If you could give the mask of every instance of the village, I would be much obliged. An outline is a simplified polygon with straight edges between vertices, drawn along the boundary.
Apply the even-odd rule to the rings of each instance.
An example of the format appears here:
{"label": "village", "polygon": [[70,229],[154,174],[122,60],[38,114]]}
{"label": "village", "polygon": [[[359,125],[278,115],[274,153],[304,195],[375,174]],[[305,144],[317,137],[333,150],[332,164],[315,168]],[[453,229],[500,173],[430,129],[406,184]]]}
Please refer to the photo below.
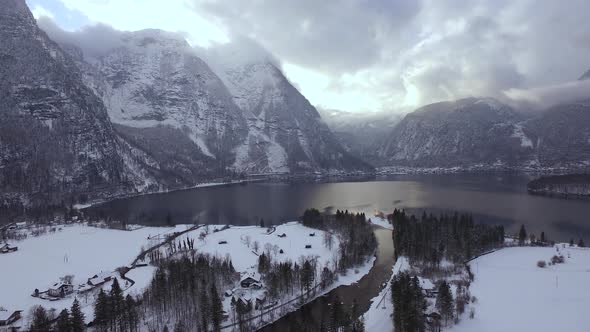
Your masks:
{"label": "village", "polygon": [[[318,230],[308,228],[295,221],[272,227],[213,225],[177,225],[173,227],[146,227],[130,225],[125,230],[109,229],[105,224],[88,223],[77,218],[42,226],[23,223],[9,225],[2,230],[2,253],[0,257],[0,266],[11,266],[11,273],[0,275],[0,328],[20,328],[28,326],[31,307],[41,305],[54,312],[70,307],[75,298],[79,301],[88,321],[92,320],[94,300],[100,289],[109,290],[115,277],[126,294],[139,295],[151,282],[158,259],[193,251],[219,257],[230,257],[238,274],[234,287],[230,287],[223,292],[224,324],[230,326],[236,323],[236,303],[251,310],[250,319],[258,318],[258,323],[267,322],[297,308],[304,299],[301,294],[295,293],[289,298],[269,300],[268,289],[258,272],[258,261],[261,254],[267,254],[277,261],[301,262],[305,259],[313,261],[319,266],[332,266],[337,256],[338,238]],[[354,282],[362,277],[372,266],[372,259],[361,269],[342,278],[331,287]],[[326,244],[326,237],[330,237],[330,249]]]}

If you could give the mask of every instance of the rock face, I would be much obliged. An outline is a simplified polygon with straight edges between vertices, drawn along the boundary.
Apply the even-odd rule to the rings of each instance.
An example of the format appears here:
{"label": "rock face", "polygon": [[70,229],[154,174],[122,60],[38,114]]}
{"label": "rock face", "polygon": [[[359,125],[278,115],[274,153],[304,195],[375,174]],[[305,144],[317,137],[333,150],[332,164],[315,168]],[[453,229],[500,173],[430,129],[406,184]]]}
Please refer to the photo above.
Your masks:
{"label": "rock face", "polygon": [[[119,45],[95,57],[78,57],[79,66],[84,68],[86,82],[102,99],[107,108],[111,121],[116,124],[115,129],[130,146],[150,157],[136,159],[153,175],[169,187],[181,187],[193,185],[205,179],[227,175],[227,168],[235,162],[234,150],[247,135],[246,121],[240,109],[234,104],[233,99],[222,82],[196,54],[184,39],[178,35],[158,30],[145,30],[122,34]],[[75,46],[67,45],[72,54],[78,53]]]}
{"label": "rock face", "polygon": [[236,170],[250,173],[269,172],[303,172],[333,170],[369,170],[373,168],[356,158],[346,151],[321,119],[319,113],[299,91],[289,82],[271,59],[262,55],[254,57],[244,55],[247,51],[234,49],[231,46],[217,50],[208,56],[209,62],[228,88],[236,103],[243,112],[248,124],[248,136],[236,150],[236,160],[234,166]]}
{"label": "rock face", "polygon": [[428,105],[409,114],[402,120],[379,150],[383,165],[394,165],[420,167],[472,167],[553,168],[582,168],[590,165],[590,104],[583,102],[559,105],[534,115],[524,116],[506,105],[492,99],[467,98],[453,102],[445,102]]}
{"label": "rock face", "polygon": [[401,113],[389,112],[376,112],[372,113],[360,112],[357,113],[332,110],[319,109],[322,118],[346,150],[352,154],[372,164],[379,164],[379,158],[376,152],[381,144],[389,137],[393,128],[401,121],[402,117]]}
{"label": "rock face", "polygon": [[75,196],[101,193],[109,195],[133,189],[133,181],[125,171],[125,162],[118,152],[118,141],[105,108],[101,101],[83,82],[81,74],[70,57],[42,31],[37,26],[34,18],[23,0],[5,0],[0,7],[0,83],[0,186],[5,206],[10,195],[35,194],[31,198],[63,200],[63,196],[51,194],[67,192]]}
{"label": "rock face", "polygon": [[467,165],[505,163],[518,164],[527,161],[533,150],[532,142],[525,134],[521,124],[524,119],[519,113],[493,99],[483,99],[469,98],[451,102],[444,102],[428,105],[409,114],[396,126],[391,135],[381,147],[379,153],[386,164],[425,167],[450,167]]}

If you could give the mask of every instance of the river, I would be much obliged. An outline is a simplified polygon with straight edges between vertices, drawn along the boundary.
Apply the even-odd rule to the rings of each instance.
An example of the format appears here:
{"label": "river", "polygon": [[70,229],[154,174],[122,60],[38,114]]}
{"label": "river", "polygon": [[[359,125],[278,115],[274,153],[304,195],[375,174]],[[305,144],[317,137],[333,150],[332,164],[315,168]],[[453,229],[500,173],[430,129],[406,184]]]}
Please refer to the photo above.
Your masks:
{"label": "river", "polygon": [[376,228],[374,232],[378,241],[378,247],[376,255],[376,259],[373,268],[357,283],[346,286],[341,286],[333,290],[324,296],[319,297],[308,303],[297,310],[284,316],[272,324],[263,328],[259,331],[278,331],[282,332],[297,331],[319,331],[322,323],[328,324],[330,315],[330,305],[338,298],[345,310],[349,311],[355,299],[357,302],[359,313],[363,313],[367,311],[371,304],[371,300],[379,294],[386,283],[390,279],[394,262],[394,250],[391,231],[381,228]]}

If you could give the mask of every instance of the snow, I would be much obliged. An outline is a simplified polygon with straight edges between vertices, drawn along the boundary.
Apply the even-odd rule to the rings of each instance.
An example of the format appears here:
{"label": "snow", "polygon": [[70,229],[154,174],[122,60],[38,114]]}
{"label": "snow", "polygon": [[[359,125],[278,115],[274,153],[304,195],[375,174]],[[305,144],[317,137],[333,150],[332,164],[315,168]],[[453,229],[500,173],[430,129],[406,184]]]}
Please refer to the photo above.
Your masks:
{"label": "snow", "polygon": [[393,230],[393,226],[387,219],[377,216],[373,216],[368,219],[369,222],[373,224],[377,225],[386,229]]}
{"label": "snow", "polygon": [[515,124],[514,127],[514,131],[512,135],[512,137],[520,139],[521,145],[521,147],[527,147],[532,148],[533,144],[530,138],[527,137],[523,130],[523,128],[522,124]]}
{"label": "snow", "polygon": [[391,316],[393,312],[393,305],[391,301],[391,282],[394,276],[401,272],[405,271],[409,266],[406,257],[399,257],[396,262],[392,269],[393,269],[392,277],[390,279],[379,295],[372,299],[370,308],[364,315],[366,331],[393,331],[393,322]]}
{"label": "snow", "polygon": [[[317,258],[319,266],[323,266],[333,260],[333,256],[337,253],[339,242],[336,236],[333,236],[333,246],[331,251],[323,243],[323,231],[306,227],[297,222],[289,222],[278,226],[273,233],[268,234],[267,229],[256,226],[235,226],[225,230],[213,232],[214,229],[222,229],[222,225],[209,225],[209,234],[202,240],[197,240],[195,247],[197,252],[206,253],[222,257],[230,256],[235,269],[239,272],[247,272],[257,267],[258,261],[258,255],[265,251],[267,247],[271,248],[271,255],[274,261],[283,261],[290,260],[294,262],[299,262],[301,258]],[[196,239],[203,230],[202,228],[186,235]],[[258,242],[259,250],[255,253],[254,242]],[[288,236],[282,238],[277,236],[284,233]],[[220,241],[226,241],[228,244],[219,244]],[[278,253],[281,248],[285,252],[282,254]],[[308,250],[305,245],[312,245]],[[313,232],[316,236],[310,236]]]}
{"label": "snow", "polygon": [[126,277],[136,282],[128,291],[131,295],[138,295],[144,290],[148,287],[152,280],[154,274],[157,268],[153,266],[141,266],[143,267],[138,267],[129,271],[126,275]]}
{"label": "snow", "polygon": [[[454,332],[473,331],[564,331],[572,332],[587,331],[590,320],[588,309],[590,305],[590,294],[587,289],[590,278],[590,249],[570,247],[566,245],[559,245],[559,254],[555,247],[518,247],[506,248],[481,257],[470,263],[476,279],[471,286],[471,294],[477,297],[478,301],[475,305],[475,319],[463,318],[459,324],[449,330]],[[555,254],[565,256],[565,263],[540,268],[536,266],[537,261],[542,260],[548,261]]]}
{"label": "snow", "polygon": [[[69,308],[74,300],[74,295],[70,295],[64,299],[56,301],[48,301],[30,296],[37,287],[41,292],[67,274],[74,275],[73,285],[77,286],[86,282],[91,277],[102,272],[112,273],[116,268],[127,265],[136,257],[142,246],[146,247],[150,244],[147,238],[150,234],[156,234],[162,232],[163,228],[145,227],[132,231],[125,231],[97,228],[84,225],[72,225],[68,226],[57,226],[63,230],[35,237],[31,236],[22,241],[11,243],[18,246],[18,252],[0,255],[0,265],[2,269],[0,276],[0,307],[24,310],[24,315],[28,314],[30,308],[35,305],[42,305],[47,308],[56,308],[58,312],[64,308]],[[84,296],[78,295],[87,318],[92,318],[92,299]],[[137,288],[143,287],[147,284],[145,280],[147,274],[140,270],[133,270],[130,274],[131,278],[136,277],[138,282]],[[121,284],[125,284],[124,280],[119,280]],[[103,287],[110,287],[109,283]]]}

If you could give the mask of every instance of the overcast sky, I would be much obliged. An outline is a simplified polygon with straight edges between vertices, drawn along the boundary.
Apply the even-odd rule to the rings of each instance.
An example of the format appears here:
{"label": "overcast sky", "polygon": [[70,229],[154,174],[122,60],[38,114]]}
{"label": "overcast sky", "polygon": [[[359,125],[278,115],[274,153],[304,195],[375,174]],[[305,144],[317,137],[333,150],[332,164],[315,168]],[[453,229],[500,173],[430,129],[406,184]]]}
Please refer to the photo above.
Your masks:
{"label": "overcast sky", "polygon": [[26,0],[35,16],[48,16],[64,29],[72,31],[101,22],[120,30],[135,30],[153,28],[185,32],[192,45],[208,47],[217,43],[226,43],[240,35],[248,36],[274,55],[288,77],[312,103],[318,106],[348,111],[406,111],[427,103],[469,96],[516,97],[528,98],[527,91],[546,92],[556,86],[560,89],[580,88],[574,81],[590,68],[590,0],[555,1],[551,0],[391,0],[291,0]]}

